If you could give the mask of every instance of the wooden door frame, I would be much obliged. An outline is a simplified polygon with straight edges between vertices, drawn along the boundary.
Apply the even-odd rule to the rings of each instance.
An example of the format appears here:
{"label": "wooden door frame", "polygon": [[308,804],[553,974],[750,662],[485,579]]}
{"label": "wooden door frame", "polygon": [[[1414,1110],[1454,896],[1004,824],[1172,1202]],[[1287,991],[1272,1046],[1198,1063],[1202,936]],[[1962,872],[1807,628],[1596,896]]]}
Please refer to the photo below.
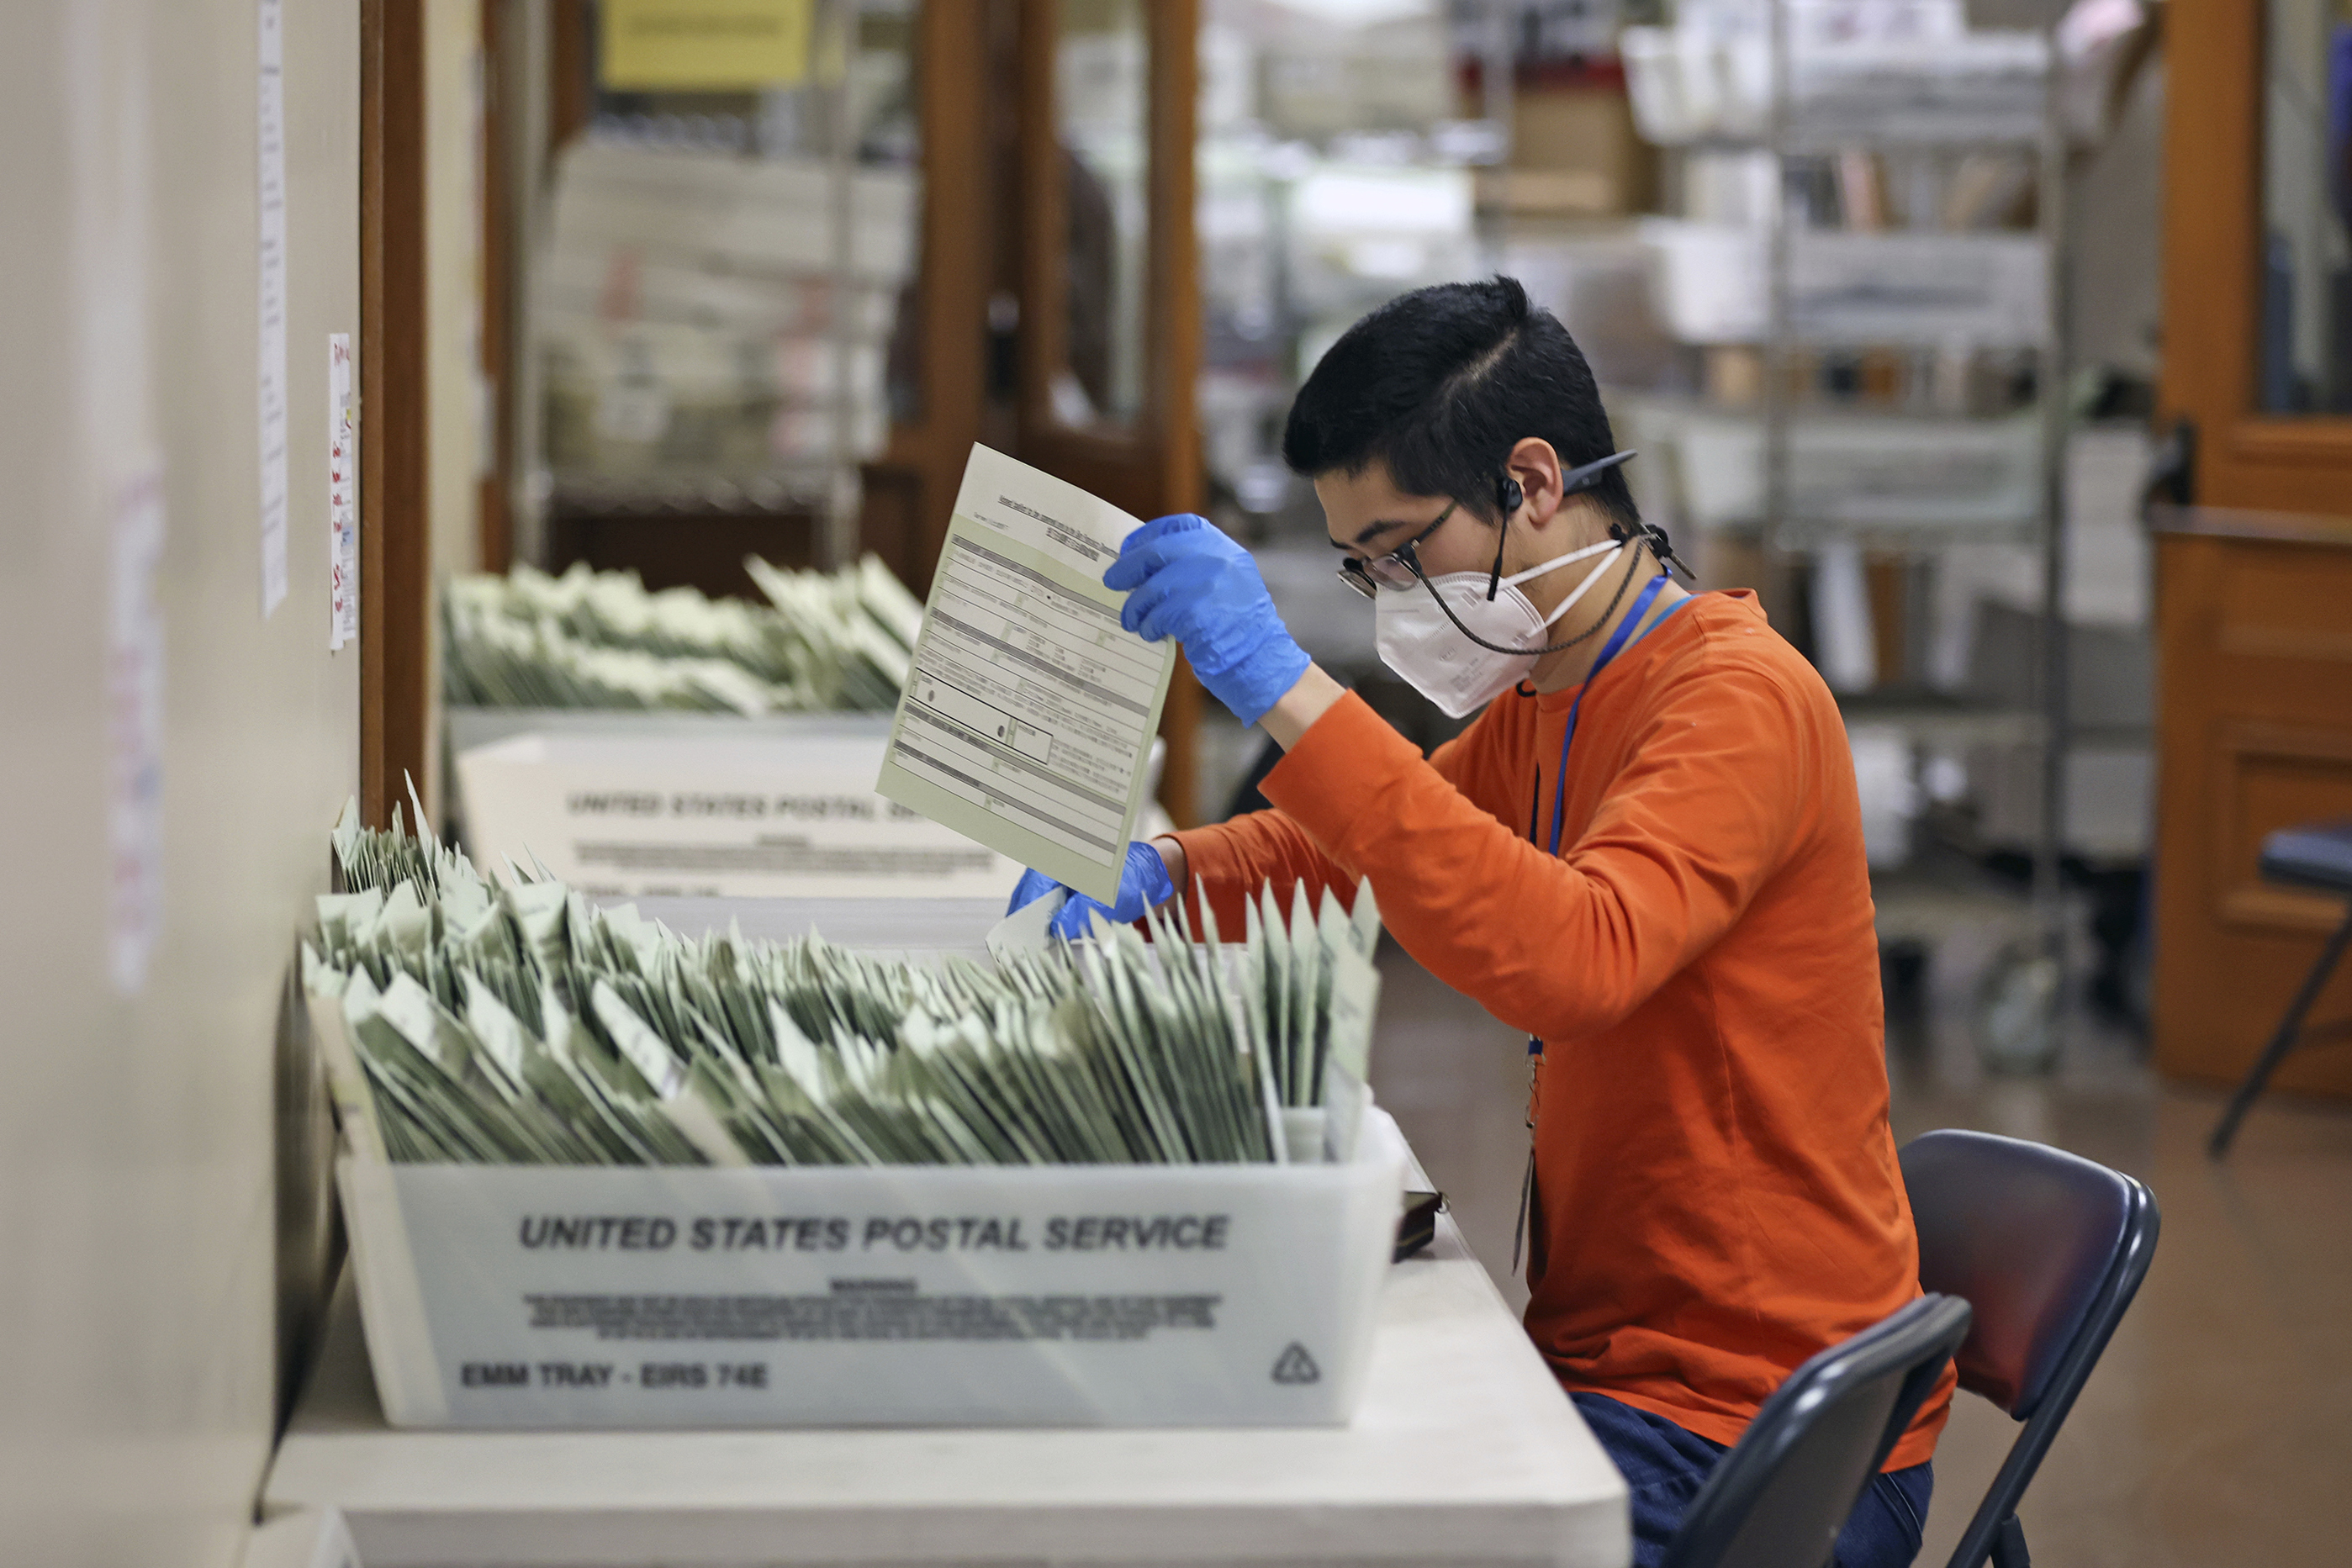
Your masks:
{"label": "wooden door frame", "polygon": [[517,434],[512,335],[520,316],[516,298],[522,274],[515,261],[516,170],[512,151],[520,106],[511,100],[516,74],[509,68],[511,57],[520,52],[520,18],[509,0],[478,0],[482,120],[478,155],[480,310],[478,367],[489,400],[487,459],[478,487],[478,538],[480,570],[503,575],[511,567],[515,548],[513,502]]}
{"label": "wooden door frame", "polygon": [[[1202,354],[1194,212],[1199,0],[1143,0],[1149,43],[1149,180],[1143,395],[1137,417],[1126,429],[1074,428],[1055,417],[1052,399],[1053,378],[1066,360],[1067,215],[1055,109],[1056,0],[1020,0],[1017,141],[1019,174],[1021,311],[1016,393],[1021,458],[1143,517],[1197,509],[1201,500],[1201,458],[1194,402]],[[1181,656],[1161,716],[1167,752],[1160,799],[1180,827],[1199,821],[1195,786],[1200,688]]]}
{"label": "wooden door frame", "polygon": [[[2321,942],[2293,916],[2294,902],[2261,883],[2248,841],[2252,824],[2239,784],[2249,759],[2269,749],[2340,757],[2349,741],[2329,706],[2342,665],[2248,644],[2221,595],[2233,574],[2266,569],[2312,581],[2344,576],[2352,523],[2326,519],[2352,513],[2352,417],[2263,413],[2258,406],[2263,299],[2265,7],[2252,0],[2170,0],[2164,19],[2167,60],[2161,420],[2189,422],[2193,438],[2184,488],[2194,506],[2154,512],[2157,677],[2163,699],[2158,734],[2154,1015],[2155,1058],[2164,1072],[2221,1082],[2242,1071]],[[2352,1080],[2337,1052],[2293,1057],[2280,1079],[2288,1087],[2346,1092]]]}
{"label": "wooden door frame", "polygon": [[362,818],[372,826],[385,827],[411,777],[422,793],[427,779],[428,678],[433,664],[427,482],[427,284],[425,254],[426,73],[424,7],[415,0],[362,0],[361,18],[360,385],[361,721],[359,779]]}
{"label": "wooden door frame", "polygon": [[2201,504],[2290,511],[2345,513],[2352,460],[2352,417],[2263,414],[2256,410],[2263,138],[2263,70],[2264,7],[2249,0],[2172,0],[2166,9],[2167,108],[2163,237],[2164,333],[2159,405],[2166,420],[2191,420],[2195,434],[2195,499]]}
{"label": "wooden door frame", "polygon": [[[915,300],[921,316],[920,411],[913,422],[894,427],[887,453],[868,470],[913,476],[919,532],[904,570],[919,591],[936,561],[965,460],[985,421],[991,266],[1002,203],[991,134],[992,9],[977,0],[925,0],[918,15],[916,45],[923,175],[921,259]],[[1132,432],[1073,431],[1051,422],[1044,356],[1028,335],[1056,318],[1051,309],[1024,308],[1021,455],[1128,507],[1148,513],[1192,509],[1199,504],[1200,458],[1191,402],[1201,360],[1192,214],[1198,0],[1148,0],[1151,34],[1150,220],[1156,243],[1148,281],[1146,407]],[[548,157],[586,123],[587,9],[576,0],[556,0],[550,10]],[[1024,301],[1061,298],[1061,256],[1059,182],[1023,179],[1017,231]],[[1022,81],[1044,80],[1042,105],[1024,101],[1017,116],[1025,165],[1033,137],[1053,149],[1051,0],[1013,0],[1020,7]],[[1181,666],[1162,715],[1170,750],[1162,800],[1179,822],[1193,821],[1192,736],[1200,698]],[[362,776],[389,779],[389,793],[369,809],[372,821],[399,795],[399,767],[422,768],[424,724],[420,672],[411,762],[401,761],[380,738]],[[412,500],[421,508],[424,394],[420,350],[411,409],[417,448]],[[415,209],[422,214],[421,121],[415,130]],[[428,599],[397,611],[430,632]],[[421,249],[414,257],[416,319],[423,315]],[[499,565],[486,508],[485,564]],[[405,734],[399,716],[387,716],[382,735]],[[419,556],[415,582],[429,584]],[[378,11],[398,0],[367,0]]]}

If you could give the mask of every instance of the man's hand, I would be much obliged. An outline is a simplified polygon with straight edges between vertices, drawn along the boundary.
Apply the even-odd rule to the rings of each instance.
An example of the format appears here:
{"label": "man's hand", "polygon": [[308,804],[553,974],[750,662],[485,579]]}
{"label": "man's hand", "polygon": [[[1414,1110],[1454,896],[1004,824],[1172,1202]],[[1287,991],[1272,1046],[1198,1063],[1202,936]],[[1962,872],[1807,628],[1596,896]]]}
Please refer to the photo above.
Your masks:
{"label": "man's hand", "polygon": [[1157,518],[1132,531],[1102,579],[1107,588],[1129,591],[1120,617],[1122,627],[1152,642],[1173,636],[1205,687],[1246,725],[1255,725],[1302,678],[1311,663],[1285,628],[1248,551],[1199,516],[1185,514]]}
{"label": "man's hand", "polygon": [[[1171,839],[1152,842],[1130,841],[1123,865],[1118,899],[1110,906],[1069,889],[1066,902],[1048,924],[1051,934],[1074,940],[1088,935],[1093,913],[1099,912],[1114,924],[1131,924],[1175,895],[1176,886],[1166,851],[1173,851],[1181,861],[1181,852]],[[1016,884],[1007,909],[1008,915],[1064,885],[1037,871],[1027,870]]]}

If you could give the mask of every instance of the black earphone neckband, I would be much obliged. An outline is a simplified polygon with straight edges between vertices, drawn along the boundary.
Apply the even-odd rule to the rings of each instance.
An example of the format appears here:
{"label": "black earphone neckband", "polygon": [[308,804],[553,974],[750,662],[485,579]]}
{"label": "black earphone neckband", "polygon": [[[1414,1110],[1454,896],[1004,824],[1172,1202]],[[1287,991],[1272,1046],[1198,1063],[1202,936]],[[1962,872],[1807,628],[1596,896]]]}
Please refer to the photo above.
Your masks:
{"label": "black earphone neckband", "polygon": [[[1526,499],[1521,483],[1506,469],[1497,479],[1496,498],[1501,511],[1497,549],[1486,597],[1490,602],[1497,597],[1503,555],[1510,519]],[[1561,476],[1561,499],[1595,486],[1609,471],[1636,456],[1635,449],[1625,449],[1570,469]],[[1696,580],[1666,545],[1663,532],[1644,525],[1638,530],[1645,539],[1654,538],[1661,563],[1682,570],[1686,579]],[[1623,542],[1627,536],[1621,525],[1612,522],[1608,528],[1612,538]]]}
{"label": "black earphone neckband", "polygon": [[1534,657],[1561,651],[1587,641],[1607,625],[1636,574],[1641,561],[1639,544],[1647,542],[1646,538],[1636,542],[1636,549],[1600,620],[1588,631],[1560,642],[1535,648],[1511,648],[1489,642],[1465,625],[1425,574],[1420,578],[1421,584],[1458,632],[1484,649],[1502,653]]}

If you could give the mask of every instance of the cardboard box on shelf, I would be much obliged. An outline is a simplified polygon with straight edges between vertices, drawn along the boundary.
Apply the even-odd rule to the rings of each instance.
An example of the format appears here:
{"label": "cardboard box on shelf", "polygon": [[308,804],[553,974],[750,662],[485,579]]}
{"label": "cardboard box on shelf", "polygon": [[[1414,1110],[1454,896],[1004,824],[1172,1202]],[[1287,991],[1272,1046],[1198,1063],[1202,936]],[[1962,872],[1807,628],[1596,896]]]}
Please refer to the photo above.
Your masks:
{"label": "cardboard box on shelf", "polygon": [[1655,182],[1655,153],[1637,134],[1622,87],[1610,84],[1522,89],[1514,99],[1511,165],[1483,176],[1481,200],[1520,215],[1613,217],[1643,210],[1650,204]]}
{"label": "cardboard box on shelf", "polygon": [[[1792,238],[1790,260],[1789,329],[1800,342],[2020,348],[2037,345],[2046,329],[2046,264],[2041,241],[2032,234],[1903,234],[1801,232]],[[1656,261],[1654,284],[1661,318],[1680,339],[1696,344],[1754,343],[1769,337],[1768,232],[1760,226],[1647,218],[1640,229]]]}
{"label": "cardboard box on shelf", "polygon": [[[2039,506],[2039,427],[2029,416],[1990,420],[1934,419],[1841,413],[1811,414],[1796,423],[1790,438],[1790,516],[1801,525],[1848,525],[1888,531],[1976,529],[1991,538],[2032,525]],[[1689,409],[1657,412],[1628,423],[1650,446],[1673,444],[1684,525],[1706,529],[1754,525],[1762,514],[1766,496],[1763,423],[1755,414]]]}

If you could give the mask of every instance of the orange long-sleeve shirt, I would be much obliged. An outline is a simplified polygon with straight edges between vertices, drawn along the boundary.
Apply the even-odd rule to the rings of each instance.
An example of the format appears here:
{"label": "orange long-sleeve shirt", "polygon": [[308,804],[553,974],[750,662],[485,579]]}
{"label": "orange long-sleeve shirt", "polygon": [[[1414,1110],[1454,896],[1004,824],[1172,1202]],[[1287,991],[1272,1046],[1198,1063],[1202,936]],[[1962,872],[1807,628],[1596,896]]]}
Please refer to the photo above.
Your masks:
{"label": "orange long-sleeve shirt", "polygon": [[[1763,1400],[1805,1358],[1889,1313],[1918,1294],[1916,1237],[1889,1126],[1877,946],[1854,776],[1841,718],[1827,688],[1744,592],[1702,594],[1625,650],[1591,685],[1570,753],[1560,854],[1528,841],[1531,803],[1547,843],[1561,740],[1576,690],[1496,698],[1465,734],[1427,758],[1351,695],[1319,718],[1262,785],[1275,809],[1178,836],[1228,931],[1240,928],[1239,893],[1270,881],[1285,902],[1296,880],[1347,890],[1369,876],[1388,929],[1430,972],[1543,1042],[1535,1091],[1537,1214],[1529,1259],[1528,1330],[1566,1387],[1607,1395],[1724,1444],[1736,1441]],[[1927,1460],[1949,1408],[1950,1371],[1888,1460],[1890,1469]]]}

